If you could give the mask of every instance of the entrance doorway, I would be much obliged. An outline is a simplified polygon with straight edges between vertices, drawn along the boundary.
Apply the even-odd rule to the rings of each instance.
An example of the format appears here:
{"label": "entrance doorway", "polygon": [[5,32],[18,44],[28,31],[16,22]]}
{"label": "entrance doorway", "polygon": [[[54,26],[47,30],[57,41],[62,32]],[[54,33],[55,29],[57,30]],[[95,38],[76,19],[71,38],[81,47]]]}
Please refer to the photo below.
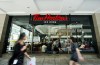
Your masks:
{"label": "entrance doorway", "polygon": [[[73,25],[71,24],[69,25],[38,25],[34,26],[35,32],[34,30],[34,35],[33,37],[34,41],[33,45],[35,45],[31,47],[33,47],[33,52],[41,52],[52,53],[54,52],[53,47],[54,43],[55,44],[59,47],[57,47],[59,51],[59,53],[69,53],[70,51],[68,50],[70,46],[69,43],[68,39],[70,38],[68,37],[72,37],[71,36],[76,38],[78,45],[82,52],[89,53],[93,53],[95,52],[93,47],[92,40],[92,35],[86,33],[91,33],[91,30],[89,29],[83,29],[83,28],[82,24],[77,24]],[[37,40],[36,38],[37,36]]]}

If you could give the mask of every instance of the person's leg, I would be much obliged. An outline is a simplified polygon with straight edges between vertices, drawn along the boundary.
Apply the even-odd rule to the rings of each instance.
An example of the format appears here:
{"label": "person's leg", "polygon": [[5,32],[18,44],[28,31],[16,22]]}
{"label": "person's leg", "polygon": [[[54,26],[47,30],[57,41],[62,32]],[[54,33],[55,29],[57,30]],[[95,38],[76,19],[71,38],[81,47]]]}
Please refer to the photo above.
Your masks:
{"label": "person's leg", "polygon": [[12,58],[8,61],[8,65],[12,65],[13,63],[13,58]]}
{"label": "person's leg", "polygon": [[74,63],[74,61],[70,60],[69,63],[69,65],[73,65]]}
{"label": "person's leg", "polygon": [[74,62],[74,65],[81,65],[77,62]]}

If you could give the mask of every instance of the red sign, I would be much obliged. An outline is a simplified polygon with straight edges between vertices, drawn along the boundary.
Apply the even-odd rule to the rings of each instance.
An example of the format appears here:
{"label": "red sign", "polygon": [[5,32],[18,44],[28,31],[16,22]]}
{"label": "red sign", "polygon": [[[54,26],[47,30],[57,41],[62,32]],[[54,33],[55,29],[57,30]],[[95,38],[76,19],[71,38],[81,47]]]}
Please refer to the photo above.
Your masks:
{"label": "red sign", "polygon": [[69,20],[68,16],[66,15],[53,15],[49,14],[45,15],[36,14],[32,16],[30,16],[30,22],[29,23],[33,25],[37,25],[46,24],[68,24]]}
{"label": "red sign", "polygon": [[68,17],[63,16],[59,15],[57,15],[53,16],[49,14],[42,16],[39,14],[35,14],[33,18],[33,21],[68,21]]}

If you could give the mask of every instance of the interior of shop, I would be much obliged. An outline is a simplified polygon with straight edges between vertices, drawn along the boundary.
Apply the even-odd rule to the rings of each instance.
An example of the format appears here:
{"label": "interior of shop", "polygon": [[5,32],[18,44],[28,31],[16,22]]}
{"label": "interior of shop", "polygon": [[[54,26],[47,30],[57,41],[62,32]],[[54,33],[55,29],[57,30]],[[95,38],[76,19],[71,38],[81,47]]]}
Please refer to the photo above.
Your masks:
{"label": "interior of shop", "polygon": [[30,53],[46,53],[51,54],[58,53],[56,54],[61,53],[70,53],[70,46],[68,38],[72,36],[75,37],[78,45],[81,51],[81,52],[86,53],[95,53],[95,50],[93,40],[92,31],[90,22],[92,18],[89,18],[92,16],[88,16],[84,15],[86,16],[72,16],[71,19],[72,22],[71,23],[67,25],[65,24],[61,24],[57,25],[51,24],[37,25],[33,25],[29,24],[29,16],[16,16],[12,18],[12,22],[10,30],[9,37],[8,41],[9,43],[7,47],[7,52],[11,52],[13,51],[13,47],[21,32],[25,32],[27,36],[27,40],[26,40],[25,44],[29,44],[27,51]]}

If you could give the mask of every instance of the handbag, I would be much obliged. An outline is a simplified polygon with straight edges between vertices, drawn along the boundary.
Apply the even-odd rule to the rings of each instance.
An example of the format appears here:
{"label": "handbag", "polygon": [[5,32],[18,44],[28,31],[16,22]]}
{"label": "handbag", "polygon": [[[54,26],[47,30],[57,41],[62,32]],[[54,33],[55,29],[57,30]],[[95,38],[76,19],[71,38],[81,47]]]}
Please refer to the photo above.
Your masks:
{"label": "handbag", "polygon": [[32,57],[31,60],[30,59],[27,63],[27,65],[36,65],[36,58],[34,57]]}

